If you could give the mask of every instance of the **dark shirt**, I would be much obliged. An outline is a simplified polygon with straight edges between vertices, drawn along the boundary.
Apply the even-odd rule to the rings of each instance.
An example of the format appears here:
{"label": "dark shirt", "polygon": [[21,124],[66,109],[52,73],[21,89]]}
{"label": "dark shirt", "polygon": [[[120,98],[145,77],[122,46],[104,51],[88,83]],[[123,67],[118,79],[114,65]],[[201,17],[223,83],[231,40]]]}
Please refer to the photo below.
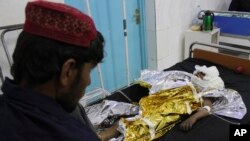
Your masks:
{"label": "dark shirt", "polygon": [[49,97],[34,91],[28,88],[21,87],[16,85],[10,80],[7,77],[2,87],[3,95],[0,95],[0,141],[86,141],[99,141],[99,139],[95,133],[88,127],[80,122],[70,115],[53,99]]}
{"label": "dark shirt", "polygon": [[71,113],[69,114],[81,122],[85,125],[91,128],[93,132],[97,133],[96,132],[96,131],[91,122],[87,116],[87,115],[84,108],[81,104],[78,104],[74,111]]}
{"label": "dark shirt", "polygon": [[250,0],[232,0],[232,1],[229,7],[229,11],[239,11],[246,12],[250,12]]}

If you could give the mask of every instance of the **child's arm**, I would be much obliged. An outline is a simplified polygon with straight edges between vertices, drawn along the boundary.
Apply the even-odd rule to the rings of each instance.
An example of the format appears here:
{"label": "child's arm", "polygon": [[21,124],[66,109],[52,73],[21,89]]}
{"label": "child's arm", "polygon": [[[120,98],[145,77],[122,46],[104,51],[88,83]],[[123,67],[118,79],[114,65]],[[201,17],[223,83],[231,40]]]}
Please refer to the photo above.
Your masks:
{"label": "child's arm", "polygon": [[[185,131],[186,131],[190,130],[195,123],[200,119],[209,115],[210,113],[208,112],[211,112],[207,110],[209,109],[203,108],[199,108],[196,113],[195,113],[188,118],[180,124],[180,128]],[[204,107],[207,106],[211,109],[212,107],[212,103],[210,99],[206,98],[204,100]]]}

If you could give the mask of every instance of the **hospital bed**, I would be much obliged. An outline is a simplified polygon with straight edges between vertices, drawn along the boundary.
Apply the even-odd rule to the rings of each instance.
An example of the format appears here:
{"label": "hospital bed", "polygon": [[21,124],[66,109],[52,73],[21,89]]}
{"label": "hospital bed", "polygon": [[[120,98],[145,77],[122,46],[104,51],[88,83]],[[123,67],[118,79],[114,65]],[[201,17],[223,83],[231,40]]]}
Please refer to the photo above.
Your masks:
{"label": "hospital bed", "polygon": [[[183,61],[178,63],[171,67],[164,70],[164,71],[175,70],[185,71],[191,73],[194,71],[194,66],[196,65],[217,66],[221,77],[225,83],[225,87],[238,91],[242,98],[245,104],[247,109],[247,113],[242,120],[238,120],[234,119],[220,116],[211,115],[200,120],[196,123],[190,131],[186,132],[179,130],[178,124],[168,132],[157,140],[162,141],[202,141],[228,141],[230,136],[230,126],[234,124],[250,124],[250,112],[249,114],[250,104],[250,60],[245,59],[232,56],[225,54],[207,51],[195,47],[198,46],[207,46],[215,48],[219,48],[228,49],[241,52],[250,53],[250,50],[240,50],[236,48],[219,45],[214,45],[195,42],[190,47],[190,57]],[[120,101],[125,102],[138,102],[141,97],[148,95],[149,91],[145,88],[141,87],[137,83],[122,90],[116,92],[112,95],[105,99]],[[236,69],[240,67],[242,71]]]}

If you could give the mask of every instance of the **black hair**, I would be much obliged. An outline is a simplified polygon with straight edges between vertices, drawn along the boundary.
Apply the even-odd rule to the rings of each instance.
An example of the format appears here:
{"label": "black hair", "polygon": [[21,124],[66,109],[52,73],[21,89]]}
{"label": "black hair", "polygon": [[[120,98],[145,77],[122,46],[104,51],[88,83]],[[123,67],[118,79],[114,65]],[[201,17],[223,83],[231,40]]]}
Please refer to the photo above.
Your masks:
{"label": "black hair", "polygon": [[97,33],[97,38],[91,42],[89,47],[81,47],[47,38],[45,37],[35,35],[22,31],[19,36],[17,42],[16,47],[13,54],[13,64],[11,68],[11,73],[14,79],[15,83],[19,84],[23,80],[30,85],[34,86],[51,80],[54,76],[58,76],[61,72],[61,68],[65,61],[71,58],[76,59],[76,68],[79,69],[83,66],[84,63],[91,63],[96,66],[100,62],[101,62],[104,56],[104,38],[100,32]]}

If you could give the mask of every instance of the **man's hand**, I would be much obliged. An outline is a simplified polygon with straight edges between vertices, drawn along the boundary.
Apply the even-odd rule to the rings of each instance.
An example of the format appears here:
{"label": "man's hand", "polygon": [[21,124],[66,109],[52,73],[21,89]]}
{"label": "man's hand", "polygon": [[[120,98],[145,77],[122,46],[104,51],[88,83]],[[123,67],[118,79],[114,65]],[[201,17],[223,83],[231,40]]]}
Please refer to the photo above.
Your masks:
{"label": "man's hand", "polygon": [[118,121],[113,124],[115,125],[110,126],[112,127],[106,128],[102,131],[101,130],[98,134],[102,141],[107,141],[112,138],[117,137],[118,137],[120,133],[119,133],[117,129],[119,125],[119,123],[118,125],[119,119]]}

